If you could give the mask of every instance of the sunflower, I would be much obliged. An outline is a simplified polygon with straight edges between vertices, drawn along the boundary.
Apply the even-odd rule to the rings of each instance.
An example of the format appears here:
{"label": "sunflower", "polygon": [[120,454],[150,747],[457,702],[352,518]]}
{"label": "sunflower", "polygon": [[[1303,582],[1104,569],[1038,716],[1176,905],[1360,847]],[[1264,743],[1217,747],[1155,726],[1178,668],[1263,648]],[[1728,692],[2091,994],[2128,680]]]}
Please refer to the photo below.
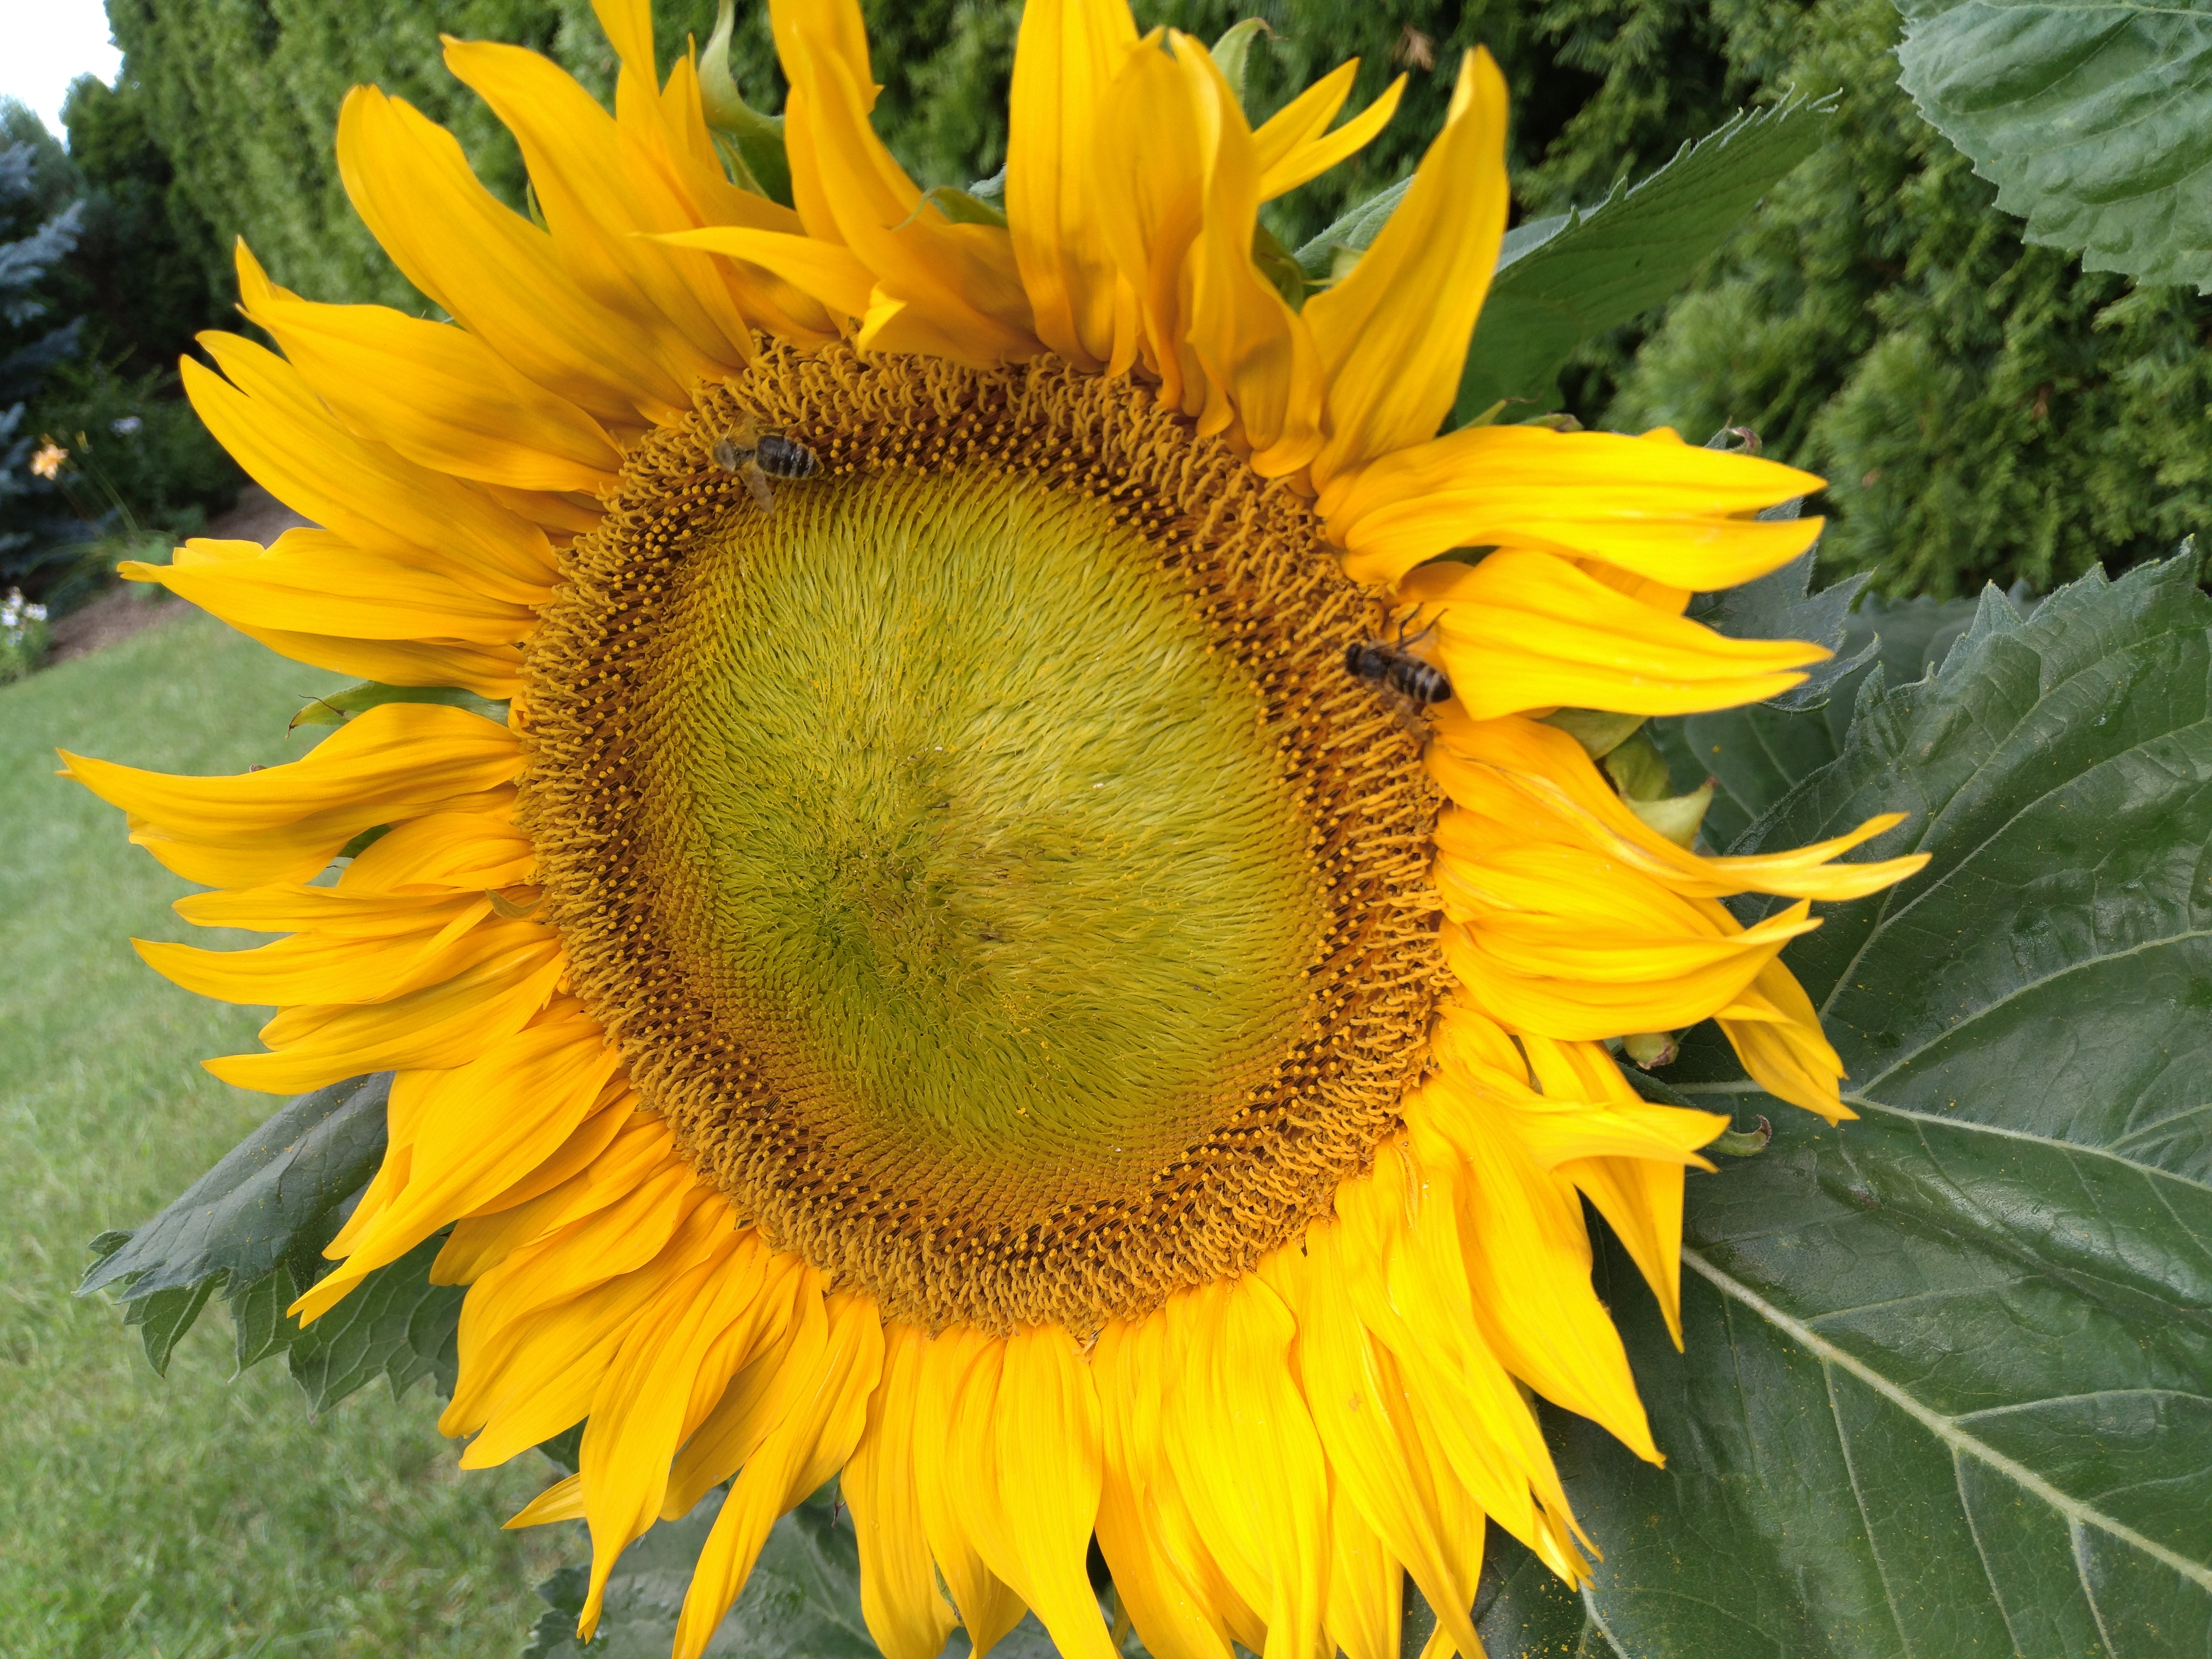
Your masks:
{"label": "sunflower", "polygon": [[[1835,1121],[1840,1064],[1779,953],[1818,900],[1866,895],[1917,866],[1836,860],[1895,822],[1773,857],[1707,857],[1615,791],[1559,709],[1672,714],[1741,705],[1796,684],[1817,646],[1723,638],[1684,615],[1691,592],[1743,583],[1802,553],[1819,523],[1758,517],[1819,480],[1678,439],[1445,422],[1507,215],[1503,81],[1480,52],[1387,227],[1310,297],[1277,288],[1254,252],[1259,206],[1344,159],[1391,117],[1399,88],[1340,126],[1348,64],[1254,130],[1207,48],[1172,30],[1139,36],[1121,0],[1030,0],[1018,33],[1003,205],[914,185],[870,130],[874,84],[854,0],[775,0],[789,206],[708,125],[719,52],[658,78],[646,0],[598,0],[622,70],[612,116],[550,61],[509,46],[448,41],[445,59],[520,141],[538,211],[515,214],[477,183],[450,135],[373,88],[345,101],[337,150],[354,206],[447,323],[295,297],[239,252],[243,311],[283,352],[218,333],[184,373],[197,410],[253,477],[321,526],[134,568],[285,654],[385,688],[304,759],[233,778],[173,777],[64,757],[163,865],[210,890],[179,904],[191,921],[282,936],[236,954],[142,942],[147,962],[197,993],[281,1011],[218,1077],[276,1093],[390,1070],[389,1151],[294,1311],[310,1321],[423,1240],[444,1234],[433,1278],[468,1286],[446,1430],[489,1467],[583,1422],[580,1466],[514,1520],[589,1525],[588,1634],[618,1551],[729,1481],[683,1611],[676,1652],[700,1653],[781,1513],[836,1474],[858,1530],[868,1626],[891,1659],[929,1659],[960,1624],[980,1655],[1031,1608],[1069,1656],[1118,1650],[1085,1566],[1095,1538],[1118,1620],[1163,1659],[1395,1655],[1404,1574],[1437,1612],[1434,1652],[1480,1652],[1470,1620],[1486,1516],[1576,1583],[1587,1550],[1533,1414],[1538,1394],[1658,1458],[1619,1339],[1592,1287],[1583,1199],[1618,1232],[1676,1329],[1683,1177],[1725,1120],[1641,1100],[1603,1042],[1716,1018],[1762,1087]],[[1747,928],[1719,901],[1754,890],[1800,901]]]}

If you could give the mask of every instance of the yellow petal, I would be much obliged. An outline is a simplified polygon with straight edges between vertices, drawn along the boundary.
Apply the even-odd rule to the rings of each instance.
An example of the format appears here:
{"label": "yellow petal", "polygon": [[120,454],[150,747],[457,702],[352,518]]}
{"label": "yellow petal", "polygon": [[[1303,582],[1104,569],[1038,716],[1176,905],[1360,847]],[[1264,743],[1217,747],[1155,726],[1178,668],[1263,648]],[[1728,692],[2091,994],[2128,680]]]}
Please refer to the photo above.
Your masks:
{"label": "yellow petal", "polygon": [[792,87],[784,119],[795,196],[809,235],[846,244],[870,270],[884,295],[916,308],[962,349],[960,360],[981,368],[1029,358],[1040,349],[1008,235],[994,227],[951,223],[908,179],[867,124],[874,95],[856,8],[842,2],[806,9],[781,0],[770,7],[780,55]]}
{"label": "yellow petal", "polygon": [[920,1375],[927,1334],[914,1326],[894,1323],[886,1328],[883,1377],[869,1402],[867,1425],[840,1480],[841,1493],[851,1510],[860,1561],[861,1610],[870,1633],[889,1659],[938,1659],[957,1618],[940,1592],[921,1519],[915,1470]]}
{"label": "yellow petal", "polygon": [[750,360],[750,327],[712,263],[659,246],[641,233],[692,228],[696,219],[662,173],[634,152],[612,118],[565,70],[533,52],[493,42],[464,42],[447,38],[444,57],[449,70],[485,100],[517,140],[562,265],[582,291],[625,324],[637,343],[684,381],[716,379]]}
{"label": "yellow petal", "polygon": [[341,1267],[315,1285],[302,1306],[313,1313],[333,1304],[351,1284],[393,1260],[519,1179],[556,1152],[599,1103],[619,1060],[596,1021],[578,1011],[563,1018],[540,1020],[488,1048],[479,1059],[441,1075],[429,1089],[423,1122],[413,1142],[416,1174],[404,1192],[352,1245]]}
{"label": "yellow petal", "polygon": [[309,384],[356,434],[386,443],[416,465],[454,476],[525,489],[594,491],[612,487],[622,459],[609,435],[591,416],[508,368],[478,338],[455,326],[411,318],[384,307],[323,305],[310,303],[269,283],[241,240],[236,251],[243,312],[272,335]]}
{"label": "yellow petal", "polygon": [[509,782],[522,768],[514,736],[498,724],[440,704],[386,704],[369,709],[341,727],[300,761],[234,776],[206,778],[169,776],[61,752],[67,774],[132,817],[133,838],[167,867],[204,885],[240,887],[306,879],[319,872],[347,842],[365,829],[434,811],[466,809],[478,794]]}
{"label": "yellow petal", "polygon": [[990,1417],[997,1440],[995,1498],[1014,1559],[996,1569],[1037,1613],[1059,1651],[1074,1659],[1113,1659],[1115,1651],[1087,1577],[1086,1555],[1097,1511],[1101,1480],[1099,1407],[1087,1366],[1072,1336],[1058,1325],[1019,1329],[1006,1340],[1000,1387]]}
{"label": "yellow petal", "polygon": [[734,227],[714,227],[666,234],[657,239],[678,246],[694,248],[756,264],[833,310],[856,318],[866,313],[874,280],[868,267],[842,245],[800,235]]}
{"label": "yellow petal", "polygon": [[249,473],[286,504],[361,548],[439,569],[490,596],[528,605],[541,600],[555,574],[551,550],[542,531],[497,506],[468,483],[410,463],[388,447],[357,439],[339,426],[293,367],[262,348],[234,336],[210,333],[198,337],[228,376],[228,381],[186,358],[181,370],[187,395],[212,434]]}
{"label": "yellow petal", "polygon": [[[1491,1346],[1508,1369],[1547,1398],[1599,1423],[1646,1461],[1660,1462],[1618,1333],[1590,1284],[1591,1250],[1572,1185],[1539,1169],[1522,1150],[1497,1109],[1471,1093],[1459,1105],[1485,1119],[1491,1133],[1469,1138],[1476,1151],[1464,1157],[1457,1217],[1467,1243],[1443,1227],[1441,1205],[1424,1210],[1404,1285],[1416,1302],[1428,1294],[1455,1303],[1465,1290]],[[1442,1164],[1440,1156],[1423,1151],[1423,1164],[1433,1178]]]}
{"label": "yellow petal", "polygon": [[520,1250],[544,1242],[568,1224],[618,1202],[657,1176],[665,1182],[683,1169],[665,1125],[651,1113],[634,1109],[605,1115],[617,1120],[611,1139],[583,1165],[542,1192],[531,1194],[507,1206],[496,1198],[482,1207],[477,1217],[460,1220],[434,1264],[430,1277],[433,1283],[472,1283]]}
{"label": "yellow petal", "polygon": [[501,1529],[517,1529],[557,1522],[583,1519],[585,1511],[581,1478],[580,1474],[571,1474],[555,1483],[504,1523]]}
{"label": "yellow petal", "polygon": [[1817,926],[1802,901],[1746,930],[1714,901],[1682,899],[1632,871],[1568,847],[1536,845],[1492,853],[1478,865],[1446,855],[1437,871],[1451,919],[1443,929],[1443,953],[1482,1012],[1512,1029],[1565,1039],[1597,1039],[1628,1031],[1678,1030],[1728,1009],[1789,939]]}
{"label": "yellow petal", "polygon": [[591,1574],[577,1628],[580,1638],[587,1641],[596,1628],[607,1580],[621,1552],[657,1521],[669,1478],[670,1462],[684,1436],[687,1411],[705,1370],[724,1382],[727,1372],[712,1364],[724,1334],[759,1292],[768,1251],[750,1231],[720,1240],[707,1260],[676,1278],[626,1334],[593,1395],[579,1454],[592,1547]]}
{"label": "yellow petal", "polygon": [[1698,855],[1662,836],[1631,811],[1574,738],[1555,727],[1516,716],[1480,721],[1448,706],[1437,720],[1437,741],[1428,752],[1431,770],[1450,799],[1498,826],[1500,834],[1518,840],[1571,840],[1631,864],[1685,896],[1717,897],[1753,890],[1820,899],[1853,898],[1883,889],[1923,867],[1927,856],[1919,854],[1875,863],[1834,864],[1831,860],[1904,822],[1905,814],[1877,815],[1844,836],[1776,854],[1717,858]]}
{"label": "yellow petal", "polygon": [[[1497,259],[1510,198],[1504,160],[1507,98],[1503,77],[1486,51],[1466,53],[1444,129],[1433,141],[1401,203],[1348,276],[1309,301],[1303,316],[1312,333],[1328,387],[1328,440],[1314,461],[1313,482],[1324,489],[1337,474],[1430,441],[1453,405],[1470,337]],[[1333,515],[1330,532],[1340,539],[1364,522],[1355,517],[1341,530]]]}
{"label": "yellow petal", "polygon": [[[1299,1322],[1298,1361],[1303,1389],[1328,1459],[1333,1484],[1332,1516],[1347,1509],[1356,1513],[1409,1573],[1463,1652],[1481,1652],[1469,1613],[1476,1597],[1479,1553],[1471,1567],[1452,1541],[1466,1506],[1439,1492],[1463,1492],[1448,1463],[1431,1464],[1406,1420],[1401,1395],[1385,1372],[1387,1359],[1354,1311],[1347,1269],[1340,1259],[1345,1230],[1326,1224],[1309,1230],[1301,1251],[1280,1251],[1271,1261],[1271,1283],[1284,1272],[1296,1288],[1285,1291]],[[1468,1529],[1480,1540],[1480,1522]]]}
{"label": "yellow petal", "polygon": [[1820,647],[1795,641],[1735,641],[1696,623],[1639,605],[1550,554],[1507,547],[1470,566],[1444,562],[1414,572],[1401,586],[1400,598],[1419,605],[1437,626],[1433,648],[1450,677],[1455,700],[1476,720],[1565,705],[1650,714],[1695,712],[1733,707],[1768,697],[1802,681],[1795,667],[1830,655]]}
{"label": "yellow petal", "polygon": [[1210,1583],[1190,1542],[1176,1538],[1168,1517],[1176,1512],[1170,1493],[1174,1484],[1163,1439],[1160,1403],[1170,1384],[1160,1352],[1166,1317],[1158,1312],[1132,1322],[1116,1322],[1100,1334],[1091,1360],[1100,1397],[1103,1435],[1102,1488],[1096,1533],[1121,1603],[1148,1651],[1160,1659],[1230,1659],[1231,1650],[1222,1608],[1227,1588]]}
{"label": "yellow petal", "polygon": [[804,1263],[793,1265],[763,1304],[764,1319],[747,1352],[750,1354],[692,1430],[672,1466],[661,1518],[676,1519],[688,1513],[711,1488],[734,1474],[756,1453],[771,1431],[796,1408],[817,1376],[830,1335],[822,1276]]}
{"label": "yellow petal", "polygon": [[[918,1420],[936,1429],[917,1438],[915,1468],[917,1501],[930,1549],[977,1656],[984,1655],[1024,1616],[1022,1599],[988,1565],[986,1553],[972,1533],[976,1522],[993,1522],[991,1511],[960,1502],[962,1484],[977,1478],[977,1471],[958,1461],[950,1443],[970,1371],[981,1364],[994,1370],[1002,1362],[1002,1341],[964,1326],[953,1326],[939,1334],[925,1348],[918,1391]],[[993,1449],[988,1440],[972,1449],[975,1455],[987,1455]],[[1005,1559],[1012,1550],[994,1546],[991,1553]]]}
{"label": "yellow petal", "polygon": [[1260,1279],[1249,1277],[1202,1286],[1170,1304],[1170,1317],[1183,1324],[1188,1370],[1165,1406],[1166,1446],[1179,1488],[1209,1547],[1242,1598],[1261,1613],[1267,1630],[1266,1659],[1310,1655],[1318,1644],[1326,1573],[1327,1462],[1304,1400],[1290,1378],[1291,1351],[1297,1327],[1279,1295]]}
{"label": "yellow petal", "polygon": [[[1463,1285],[1455,1294],[1440,1289],[1438,1273],[1417,1261],[1416,1234],[1425,1211],[1455,1209],[1451,1182],[1435,1191],[1403,1140],[1381,1150],[1369,1177],[1340,1185],[1335,1207],[1346,1236],[1336,1261],[1361,1321],[1386,1353],[1401,1388],[1395,1395],[1385,1389],[1395,1419],[1403,1401],[1402,1443],[1419,1445],[1427,1460],[1448,1466],[1469,1498],[1504,1529],[1541,1554],[1547,1547],[1546,1514],[1567,1515],[1566,1501],[1533,1413],[1476,1322],[1476,1311]],[[1571,1555],[1561,1555],[1553,1565],[1570,1577],[1578,1570]],[[1440,1535],[1448,1545],[1457,1536],[1447,1527]]]}
{"label": "yellow petal", "polygon": [[592,1272],[604,1275],[578,1293],[495,1327],[488,1334],[471,1325],[470,1305],[496,1286],[491,1276],[480,1282],[464,1305],[460,1341],[461,1379],[439,1426],[448,1436],[483,1428],[461,1456],[463,1468],[494,1468],[583,1419],[625,1336],[666,1287],[726,1242],[732,1223],[727,1206],[703,1190],[681,1205],[666,1203],[623,1234],[615,1235]]}
{"label": "yellow petal", "polygon": [[343,636],[358,640],[466,643],[489,647],[514,645],[535,629],[537,617],[532,605],[489,597],[444,573],[361,550],[327,531],[294,528],[267,548],[249,541],[189,540],[168,566],[126,563],[121,570],[134,579],[155,581],[237,626]]}
{"label": "yellow petal", "polygon": [[703,1547],[679,1615],[673,1650],[676,1659],[699,1659],[747,1578],[775,1520],[813,1492],[848,1460],[865,1426],[867,1399],[880,1378],[884,1325],[872,1298],[842,1292],[829,1298],[830,1335],[814,1385],[772,1431],[738,1474]]}
{"label": "yellow petal", "polygon": [[1423,562],[1459,546],[1526,546],[1598,559],[1677,589],[1707,590],[1735,586],[1779,568],[1814,543],[1822,526],[1817,517],[1762,522],[1750,514],[1822,487],[1822,479],[1770,461],[1659,440],[1595,432],[1559,433],[1529,426],[1469,427],[1424,442],[1417,440],[1328,480],[1319,501],[1333,538],[1350,550],[1346,570],[1358,580],[1394,581]]}
{"label": "yellow petal", "polygon": [[203,1062],[210,1073],[240,1087],[280,1093],[305,1091],[367,1071],[449,1068],[465,1065],[523,1026],[546,1005],[568,969],[557,942],[548,934],[543,939],[502,939],[499,951],[433,986],[366,1006],[315,1005],[285,1009],[262,1028],[259,1036],[271,1053],[225,1056]]}
{"label": "yellow petal", "polygon": [[1102,98],[1091,158],[1091,195],[1103,243],[1131,294],[1146,364],[1161,378],[1160,401],[1194,417],[1205,406],[1207,383],[1190,339],[1192,316],[1188,253],[1204,221],[1203,178],[1208,136],[1202,131],[1188,81],[1149,37],[1123,54],[1121,67]]}
{"label": "yellow petal", "polygon": [[1330,1565],[1325,1603],[1325,1626],[1330,1639],[1346,1659],[1400,1659],[1403,1575],[1400,1566],[1353,1504],[1334,1497],[1329,1510]]}
{"label": "yellow petal", "polygon": [[1091,164],[1101,98],[1137,33],[1124,0],[1035,0],[1022,9],[1010,95],[1006,198],[1016,262],[1034,313],[1036,335],[1046,348],[1085,371],[1095,372],[1116,356],[1116,291],[1121,279],[1107,249],[1090,197]]}
{"label": "yellow petal", "polygon": [[1767,963],[1732,1007],[1720,1011],[1718,1023],[1752,1077],[1771,1093],[1823,1116],[1831,1123],[1857,1115],[1840,1103],[1838,1085],[1844,1073],[1839,1058],[1822,1033],[1819,1016],[1793,975],[1778,960]]}
{"label": "yellow petal", "polygon": [[1332,132],[1325,130],[1349,91],[1360,61],[1354,58],[1285,107],[1255,133],[1261,170],[1260,191],[1262,201],[1275,198],[1322,174],[1370,143],[1395,114],[1407,81],[1401,74],[1364,112]]}
{"label": "yellow petal", "polygon": [[1309,327],[1255,269],[1250,254],[1260,198],[1258,158],[1241,109],[1206,49],[1186,35],[1171,36],[1201,139],[1202,226],[1191,248],[1190,343],[1206,370],[1211,390],[1198,420],[1200,434],[1231,428],[1250,451],[1249,465],[1263,477],[1282,477],[1305,466],[1320,447],[1324,368]]}
{"label": "yellow petal", "polygon": [[686,383],[623,318],[586,296],[562,268],[550,236],[498,201],[476,179],[456,139],[409,106],[373,88],[355,88],[340,107],[337,148],[341,177],[355,210],[407,277],[518,372],[592,414],[617,435],[678,417],[690,407]]}

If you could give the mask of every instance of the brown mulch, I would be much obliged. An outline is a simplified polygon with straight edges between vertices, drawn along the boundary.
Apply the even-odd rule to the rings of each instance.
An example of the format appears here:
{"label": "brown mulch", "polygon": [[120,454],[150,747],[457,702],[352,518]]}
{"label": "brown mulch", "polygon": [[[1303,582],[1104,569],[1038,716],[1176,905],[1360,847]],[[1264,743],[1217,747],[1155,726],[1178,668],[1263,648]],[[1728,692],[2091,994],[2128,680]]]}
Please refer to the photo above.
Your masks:
{"label": "brown mulch", "polygon": [[[192,605],[143,584],[125,583],[104,593],[53,623],[52,643],[45,665],[49,666],[85,655],[144,630],[197,611]],[[210,523],[205,533],[210,538],[249,540],[266,545],[288,529],[308,526],[310,521],[287,507],[258,486],[248,484],[232,509]]]}

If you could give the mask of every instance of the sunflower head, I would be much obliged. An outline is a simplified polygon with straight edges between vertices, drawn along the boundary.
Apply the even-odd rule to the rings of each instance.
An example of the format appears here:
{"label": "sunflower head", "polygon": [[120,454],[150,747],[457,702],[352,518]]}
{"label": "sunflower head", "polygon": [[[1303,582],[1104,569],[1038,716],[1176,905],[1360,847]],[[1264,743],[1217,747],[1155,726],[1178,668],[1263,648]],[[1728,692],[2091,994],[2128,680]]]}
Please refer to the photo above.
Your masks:
{"label": "sunflower head", "polygon": [[[1837,1118],[1838,1063],[1779,953],[1816,900],[1868,893],[1915,866],[1834,861],[1890,823],[1796,854],[1728,860],[1693,850],[1694,817],[1622,798],[1575,735],[1754,700],[1794,684],[1817,647],[1723,639],[1684,616],[1690,593],[1757,577],[1802,552],[1820,526],[1755,516],[1819,481],[1677,440],[1480,423],[1442,434],[1506,216],[1502,82],[1479,52],[1389,223],[1313,294],[1267,279],[1258,210],[1356,151],[1393,115],[1399,87],[1340,126],[1348,64],[1255,128],[1209,49],[1172,29],[1139,36],[1121,0],[1031,0],[1018,41],[1003,210],[912,183],[871,131],[868,46],[852,0],[770,7],[790,94],[777,139],[709,61],[659,76],[642,0],[602,0],[622,70],[613,114],[533,53],[451,41],[446,57],[521,143],[542,223],[491,198],[447,134],[373,89],[348,98],[338,150],[355,206],[446,322],[299,299],[240,254],[244,308],[283,354],[216,335],[185,380],[203,417],[256,477],[323,527],[137,568],[296,659],[362,674],[362,712],[301,762],[234,779],[167,778],[69,757],[158,859],[214,890],[183,902],[191,920],[281,936],[240,954],[142,944],[156,969],[208,994],[280,1007],[258,1053],[209,1062],[222,1077],[276,1092],[392,1071],[387,1155],[295,1312],[313,1319],[427,1237],[444,1236],[434,1276],[469,1285],[447,1428],[483,1467],[584,1422],[580,1466],[517,1521],[585,1520],[595,1556],[585,1632],[622,1546],[731,1482],[685,1605],[678,1653],[701,1652],[780,1514],[840,1471],[860,1533],[869,1628],[891,1659],[930,1659],[959,1623],[980,1655],[1030,1607],[1067,1654],[1115,1650],[1085,1563],[1094,1540],[1112,1573],[1111,1605],[1159,1656],[1395,1654],[1405,1574],[1465,1653],[1486,1516],[1574,1580],[1584,1559],[1529,1401],[1540,1393],[1656,1457],[1616,1335],[1590,1285],[1583,1199],[1617,1230],[1673,1320],[1683,1172],[1725,1120],[1642,1102],[1603,1046],[1715,1018],[1764,1088]],[[1754,890],[1802,902],[1747,930],[1717,901]],[[506,704],[504,722],[404,690],[441,686]]]}

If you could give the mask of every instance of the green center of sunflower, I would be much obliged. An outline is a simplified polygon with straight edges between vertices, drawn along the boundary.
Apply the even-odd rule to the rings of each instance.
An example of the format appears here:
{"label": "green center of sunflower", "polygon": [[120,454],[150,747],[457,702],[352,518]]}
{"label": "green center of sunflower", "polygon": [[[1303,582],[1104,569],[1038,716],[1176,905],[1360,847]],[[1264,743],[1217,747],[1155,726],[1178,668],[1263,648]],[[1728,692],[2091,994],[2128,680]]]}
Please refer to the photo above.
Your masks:
{"label": "green center of sunflower", "polygon": [[1296,1032],[1322,907],[1307,856],[1307,826],[1287,796],[1254,688],[1223,663],[1187,599],[1160,580],[1151,549],[1112,522],[1104,504],[1023,477],[898,474],[780,483],[773,513],[740,509],[690,558],[671,617],[664,696],[672,717],[655,767],[647,823],[672,953],[729,1030],[743,1031],[778,1097],[886,1173],[900,1170],[977,1218],[1017,1220],[1042,1182],[1090,1186],[1142,1176],[1232,1112]]}
{"label": "green center of sunflower", "polygon": [[[1437,801],[1411,721],[1343,668],[1344,647],[1377,626],[1375,602],[1342,575],[1307,506],[1137,386],[1042,364],[986,374],[937,361],[768,349],[741,383],[702,392],[696,419],[640,442],[601,526],[577,543],[527,655],[527,766],[518,804],[578,994],[608,1027],[643,1103],[667,1120],[682,1157],[783,1247],[915,1323],[1098,1325],[1254,1265],[1318,1216],[1396,1130],[1445,974],[1429,875]],[[817,450],[817,476],[775,482],[771,510],[714,457],[749,423]]]}

